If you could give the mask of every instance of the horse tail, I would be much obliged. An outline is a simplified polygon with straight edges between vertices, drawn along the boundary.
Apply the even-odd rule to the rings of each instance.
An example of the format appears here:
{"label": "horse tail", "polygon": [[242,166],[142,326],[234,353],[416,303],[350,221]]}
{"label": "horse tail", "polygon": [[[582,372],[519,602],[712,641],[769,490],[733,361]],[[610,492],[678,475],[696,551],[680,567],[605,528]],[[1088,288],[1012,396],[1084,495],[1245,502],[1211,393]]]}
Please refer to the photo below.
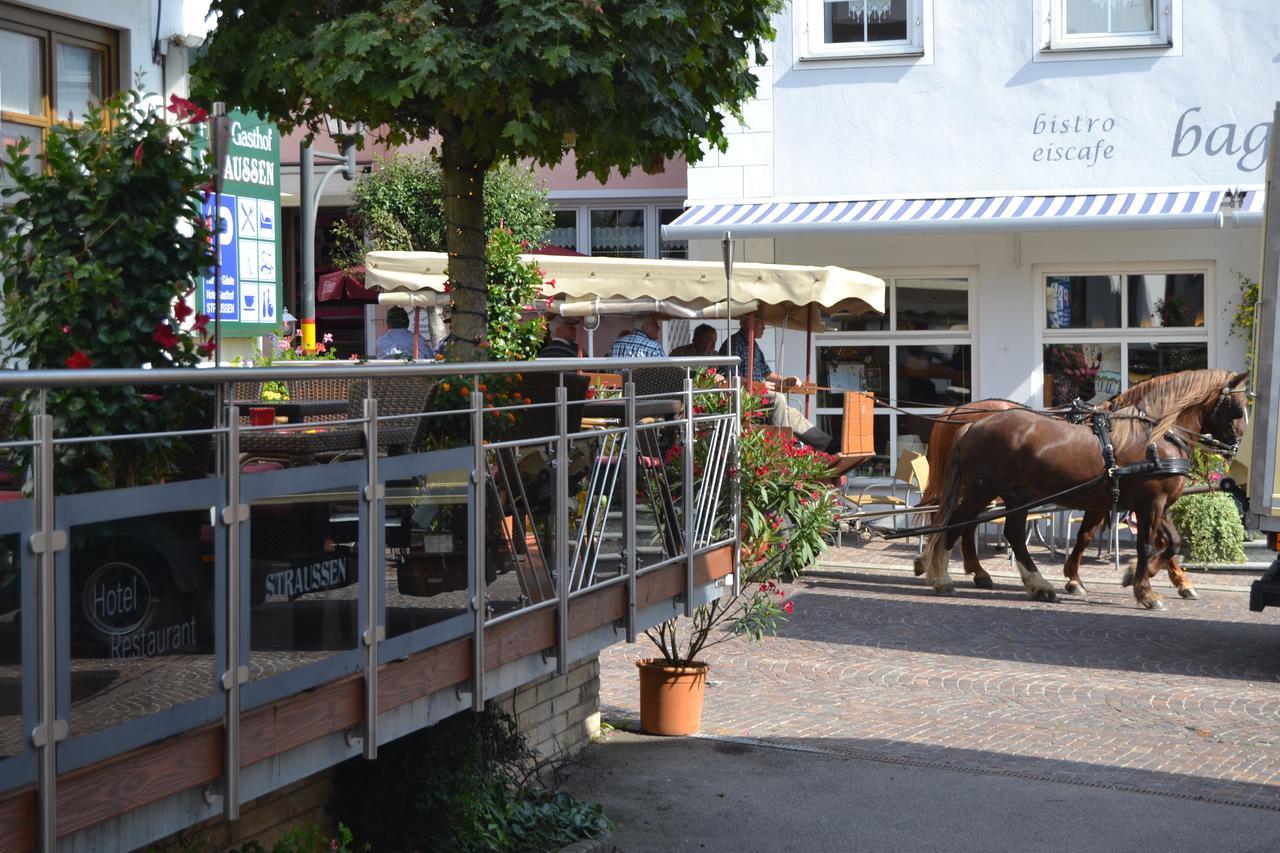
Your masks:
{"label": "horse tail", "polygon": [[[931,517],[938,526],[946,526],[950,521],[961,500],[960,483],[962,468],[959,457],[963,438],[972,424],[963,424],[955,431],[951,451],[944,460],[944,475],[937,496],[938,508]],[[921,563],[924,572],[931,581],[940,580],[945,573],[949,552],[947,545],[948,531],[940,531],[930,535]]]}
{"label": "horse tail", "polygon": [[[938,501],[941,490],[940,478],[936,474],[944,471],[955,439],[956,424],[949,422],[956,412],[956,407],[945,409],[939,416],[940,419],[933,423],[926,452],[926,458],[930,472],[937,472],[929,477],[921,496],[921,505],[932,506]],[[927,524],[930,513],[922,513],[918,516],[920,524]]]}

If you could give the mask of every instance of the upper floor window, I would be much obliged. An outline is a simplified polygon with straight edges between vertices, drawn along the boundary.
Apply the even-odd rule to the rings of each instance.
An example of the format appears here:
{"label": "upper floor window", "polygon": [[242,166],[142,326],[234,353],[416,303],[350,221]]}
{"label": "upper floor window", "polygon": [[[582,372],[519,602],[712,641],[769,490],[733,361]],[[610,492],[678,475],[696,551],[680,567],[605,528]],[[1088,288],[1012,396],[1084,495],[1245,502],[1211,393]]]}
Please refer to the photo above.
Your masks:
{"label": "upper floor window", "polygon": [[1171,44],[1171,0],[1048,0],[1046,48],[1050,50],[1088,50],[1114,48],[1164,47]]}
{"label": "upper floor window", "polygon": [[31,153],[36,156],[42,152],[44,137],[55,122],[79,122],[92,105],[114,90],[113,73],[118,38],[112,30],[45,14],[0,2],[0,147],[11,145],[23,137],[32,140]]}
{"label": "upper floor window", "polygon": [[799,23],[804,33],[804,47],[801,58],[812,59],[923,55],[924,50],[923,33],[924,0],[805,0],[796,6],[801,16]]}

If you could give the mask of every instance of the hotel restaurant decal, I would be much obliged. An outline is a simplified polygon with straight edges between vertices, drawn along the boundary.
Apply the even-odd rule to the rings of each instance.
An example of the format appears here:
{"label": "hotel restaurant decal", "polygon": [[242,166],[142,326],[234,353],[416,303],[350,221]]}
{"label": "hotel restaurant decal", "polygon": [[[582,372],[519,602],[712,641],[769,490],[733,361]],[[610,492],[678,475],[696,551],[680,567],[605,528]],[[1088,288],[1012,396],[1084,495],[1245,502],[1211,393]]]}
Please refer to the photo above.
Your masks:
{"label": "hotel restaurant decal", "polygon": [[[221,314],[223,335],[252,337],[272,332],[279,324],[281,296],[280,247],[280,135],[276,127],[247,112],[229,112],[230,133],[228,152],[223,172],[223,192],[216,238],[221,262]],[[201,311],[213,317],[218,305],[212,269],[201,286]],[[211,194],[202,206],[205,218],[213,220],[215,200]]]}

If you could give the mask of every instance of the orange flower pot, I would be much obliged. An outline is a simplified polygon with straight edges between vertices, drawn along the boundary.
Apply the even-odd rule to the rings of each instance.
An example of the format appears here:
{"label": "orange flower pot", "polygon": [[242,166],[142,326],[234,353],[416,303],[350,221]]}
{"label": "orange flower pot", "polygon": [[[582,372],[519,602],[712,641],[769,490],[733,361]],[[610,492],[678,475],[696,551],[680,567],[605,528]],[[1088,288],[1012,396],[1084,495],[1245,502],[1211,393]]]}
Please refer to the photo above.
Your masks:
{"label": "orange flower pot", "polygon": [[640,676],[641,730],[647,734],[670,736],[692,735],[699,730],[709,665],[700,662],[682,666],[672,665],[660,659],[637,660]]}

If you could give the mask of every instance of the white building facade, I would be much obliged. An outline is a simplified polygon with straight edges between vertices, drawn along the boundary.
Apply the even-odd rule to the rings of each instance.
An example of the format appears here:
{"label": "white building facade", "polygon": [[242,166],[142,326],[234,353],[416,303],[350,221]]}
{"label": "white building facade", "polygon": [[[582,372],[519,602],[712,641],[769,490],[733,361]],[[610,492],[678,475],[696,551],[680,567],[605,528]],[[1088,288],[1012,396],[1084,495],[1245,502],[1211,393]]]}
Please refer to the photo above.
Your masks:
{"label": "white building facade", "polygon": [[[1242,279],[1259,277],[1262,192],[1273,108],[1280,95],[1280,7],[1261,0],[1216,5],[1172,0],[991,0],[962,4],[920,0],[793,0],[775,21],[779,35],[727,153],[712,152],[689,172],[689,208],[664,234],[691,239],[690,256],[716,259],[725,229],[740,240],[739,257],[773,262],[841,265],[882,275],[891,286],[885,315],[814,317],[812,344],[799,332],[773,344],[784,373],[811,372],[820,385],[875,391],[903,408],[925,411],[971,399],[1004,397],[1035,406],[1106,396],[1157,373],[1202,366],[1244,369],[1244,344],[1231,325]],[[889,468],[900,451],[926,443],[929,422],[884,410],[877,415],[878,467]],[[837,397],[820,394],[814,403],[829,432],[839,435]]]}

